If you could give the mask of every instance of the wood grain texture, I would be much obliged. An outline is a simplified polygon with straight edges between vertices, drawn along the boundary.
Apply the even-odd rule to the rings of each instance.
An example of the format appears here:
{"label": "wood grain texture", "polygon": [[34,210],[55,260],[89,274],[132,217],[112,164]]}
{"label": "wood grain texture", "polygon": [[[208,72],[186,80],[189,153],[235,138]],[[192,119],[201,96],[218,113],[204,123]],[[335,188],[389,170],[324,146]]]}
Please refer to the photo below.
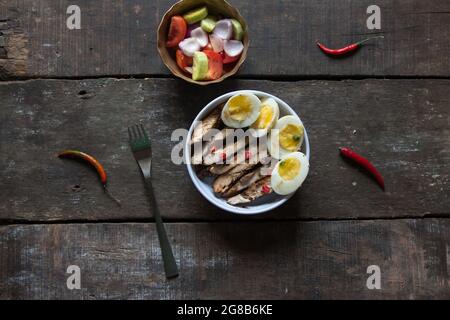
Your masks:
{"label": "wood grain texture", "polygon": [[[173,240],[174,253],[180,268],[180,277],[169,282],[164,278],[163,267],[155,228],[153,224],[116,224],[14,225],[0,227],[0,238],[4,239],[0,245],[0,299],[229,299],[450,299],[449,256],[450,223],[448,219],[426,219],[420,220],[329,222],[310,222],[196,223],[184,224],[172,223],[167,225],[168,233]],[[66,270],[69,265],[78,265],[81,269],[81,290],[68,290],[66,286]],[[381,270],[381,290],[369,290],[366,286],[369,265],[378,265]]]}
{"label": "wood grain texture", "polygon": [[[239,76],[328,76],[450,76],[450,44],[446,36],[450,27],[450,2],[437,0],[424,1],[416,0],[380,0],[376,3],[382,10],[382,30],[368,30],[366,26],[367,8],[374,1],[364,0],[327,0],[323,1],[307,0],[259,1],[231,1],[240,11],[249,24],[251,45],[248,58]],[[8,69],[8,77],[70,77],[138,75],[165,75],[169,73],[160,60],[156,48],[156,34],[157,26],[163,14],[175,2],[171,0],[146,1],[142,0],[108,0],[96,1],[82,0],[76,1],[82,12],[81,30],[70,30],[66,28],[67,8],[71,3],[61,0],[2,0],[0,8],[0,30],[11,47],[0,46],[9,59],[0,60],[3,69]],[[386,39],[371,43],[351,57],[344,59],[331,59],[320,52],[315,43],[318,38],[330,47],[339,47],[364,38],[375,33],[385,35]],[[18,46],[22,47],[26,38],[26,69],[13,58]],[[13,31],[21,39],[17,42],[9,36]],[[15,27],[7,22],[14,21]]]}
{"label": "wood grain texture", "polygon": [[[141,175],[128,147],[127,126],[143,121],[153,141],[154,161],[154,184],[162,215],[167,219],[212,220],[239,218],[215,208],[198,193],[191,182],[184,165],[175,165],[171,160],[171,151],[178,141],[171,141],[171,133],[178,128],[188,128],[200,109],[218,95],[237,89],[258,89],[274,94],[292,106],[303,120],[310,136],[311,150],[311,172],[303,187],[284,206],[260,218],[279,219],[334,219],[392,217],[422,217],[430,215],[446,215],[450,213],[449,185],[450,142],[449,80],[373,80],[280,82],[241,80],[229,80],[220,86],[213,86],[207,91],[178,80],[124,80],[102,79],[98,80],[34,80],[0,84],[0,187],[0,218],[4,220],[27,221],[135,219],[151,218]],[[57,158],[55,153],[66,148],[80,149],[97,157],[104,165],[109,175],[109,189],[124,205],[121,209],[104,194],[95,173],[87,165]],[[387,192],[383,193],[371,179],[339,157],[338,146],[348,146],[370,158],[385,177]]]}
{"label": "wood grain texture", "polygon": [[7,1],[3,0],[0,0],[0,80],[12,77],[25,77],[29,74],[27,69],[29,45],[27,36],[23,29],[19,20],[19,10],[16,8],[7,6]]}

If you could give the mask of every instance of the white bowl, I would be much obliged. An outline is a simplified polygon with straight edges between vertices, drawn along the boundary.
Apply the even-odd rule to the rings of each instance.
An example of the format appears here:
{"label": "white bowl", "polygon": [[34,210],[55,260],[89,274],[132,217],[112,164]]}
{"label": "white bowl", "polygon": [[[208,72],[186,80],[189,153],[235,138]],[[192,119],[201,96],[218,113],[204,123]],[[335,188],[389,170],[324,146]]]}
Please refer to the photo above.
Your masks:
{"label": "white bowl", "polygon": [[[270,94],[264,92],[253,90],[242,90],[227,93],[215,99],[206,105],[200,112],[195,119],[189,130],[184,149],[184,159],[187,166],[188,172],[195,186],[198,190],[209,202],[222,209],[236,214],[251,215],[263,213],[275,209],[287,201],[295,192],[291,194],[283,196],[274,194],[267,196],[263,202],[256,201],[244,207],[234,206],[227,203],[225,199],[220,198],[215,195],[212,189],[211,185],[201,180],[197,175],[190,160],[191,156],[190,138],[194,129],[194,124],[204,118],[216,107],[220,104],[225,102],[232,96],[238,93],[245,92],[250,92],[261,98],[273,98],[278,103],[280,111],[280,117],[287,115],[293,115],[297,117],[301,120],[292,108],[286,103],[280,99]],[[310,147],[307,132],[305,127],[304,134],[304,141],[301,149],[305,154],[309,161],[310,155]]]}

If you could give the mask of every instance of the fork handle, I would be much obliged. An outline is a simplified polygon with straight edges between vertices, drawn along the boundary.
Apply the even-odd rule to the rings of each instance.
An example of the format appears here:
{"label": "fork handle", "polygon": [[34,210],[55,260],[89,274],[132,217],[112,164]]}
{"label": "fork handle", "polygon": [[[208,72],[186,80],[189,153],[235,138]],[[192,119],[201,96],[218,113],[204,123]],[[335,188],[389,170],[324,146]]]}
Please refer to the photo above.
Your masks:
{"label": "fork handle", "polygon": [[174,278],[178,276],[178,267],[175,259],[173,253],[172,248],[169,241],[159,210],[154,193],[152,183],[150,179],[146,179],[146,185],[148,193],[149,193],[150,201],[156,224],[157,232],[160,244],[162,256],[164,264],[165,273],[167,278]]}

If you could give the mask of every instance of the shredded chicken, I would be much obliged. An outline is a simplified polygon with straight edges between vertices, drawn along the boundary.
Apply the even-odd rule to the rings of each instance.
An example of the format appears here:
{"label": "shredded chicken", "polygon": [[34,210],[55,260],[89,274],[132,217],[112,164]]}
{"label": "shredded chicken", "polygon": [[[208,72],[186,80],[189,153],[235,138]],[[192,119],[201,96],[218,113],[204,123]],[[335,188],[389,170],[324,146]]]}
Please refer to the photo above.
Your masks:
{"label": "shredded chicken", "polygon": [[206,165],[210,165],[224,162],[227,160],[232,158],[236,153],[241,152],[245,149],[248,143],[248,137],[243,136],[238,139],[234,144],[226,145],[226,140],[222,149],[212,150],[205,155],[202,162]]}
{"label": "shredded chicken", "polygon": [[[215,151],[223,149],[226,140],[228,136],[230,136],[234,134],[232,129],[228,128],[224,128],[216,134],[212,136],[210,140],[203,144],[202,151],[194,153],[192,162],[197,163],[203,163],[203,159],[213,155],[217,152]],[[203,136],[206,137],[206,135]],[[204,140],[206,139],[201,139]]]}
{"label": "shredded chicken", "polygon": [[214,180],[213,184],[213,188],[214,192],[221,194],[225,192],[239,179],[248,172],[254,168],[258,164],[248,163],[243,163],[245,164],[240,164],[235,167],[228,172],[219,176]]}
{"label": "shredded chicken", "polygon": [[228,199],[227,202],[232,205],[240,205],[249,203],[263,196],[272,192],[272,189],[270,185],[271,180],[271,176],[267,176],[253,184],[242,192],[241,194],[238,194]]}
{"label": "shredded chicken", "polygon": [[191,144],[196,144],[194,143],[202,142],[203,138],[209,130],[216,127],[220,122],[221,120],[221,112],[223,105],[216,108],[204,119],[194,128],[191,140]]}
{"label": "shredded chicken", "polygon": [[228,190],[222,194],[223,197],[228,198],[233,196],[239,193],[245,189],[249,187],[254,183],[262,179],[267,176],[268,172],[271,172],[271,164],[269,164],[259,167],[243,176]]}
{"label": "shredded chicken", "polygon": [[[201,178],[212,175],[216,177],[212,185],[213,191],[220,196],[228,199],[227,202],[233,205],[243,204],[251,202],[264,195],[272,192],[270,185],[270,174],[272,167],[270,157],[261,159],[259,154],[250,147],[250,139],[243,131],[243,136],[229,128],[223,128],[223,124],[221,121],[221,113],[223,105],[213,110],[194,130],[191,141],[194,151],[192,157],[192,162],[196,165],[197,175]],[[222,130],[214,132],[212,129],[220,129],[222,126]],[[238,139],[233,143],[229,143],[233,139]],[[261,140],[259,140],[259,146],[261,149]]]}

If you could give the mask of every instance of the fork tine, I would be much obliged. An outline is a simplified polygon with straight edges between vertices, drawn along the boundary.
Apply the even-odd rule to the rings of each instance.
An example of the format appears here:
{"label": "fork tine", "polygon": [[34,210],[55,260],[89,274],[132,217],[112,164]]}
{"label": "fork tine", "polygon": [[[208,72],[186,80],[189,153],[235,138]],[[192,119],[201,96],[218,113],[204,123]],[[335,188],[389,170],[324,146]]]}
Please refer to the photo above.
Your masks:
{"label": "fork tine", "polygon": [[132,141],[133,139],[132,133],[130,127],[128,127],[128,129],[129,141]]}
{"label": "fork tine", "polygon": [[140,126],[139,125],[135,125],[136,131],[138,132],[139,138],[143,138],[143,134],[140,129]]}
{"label": "fork tine", "polygon": [[145,138],[148,138],[147,134],[144,127],[142,123],[139,125],[142,133]]}
{"label": "fork tine", "polygon": [[137,139],[141,136],[140,135],[137,130],[137,126],[135,125],[133,126],[132,127],[132,131],[136,140]]}

